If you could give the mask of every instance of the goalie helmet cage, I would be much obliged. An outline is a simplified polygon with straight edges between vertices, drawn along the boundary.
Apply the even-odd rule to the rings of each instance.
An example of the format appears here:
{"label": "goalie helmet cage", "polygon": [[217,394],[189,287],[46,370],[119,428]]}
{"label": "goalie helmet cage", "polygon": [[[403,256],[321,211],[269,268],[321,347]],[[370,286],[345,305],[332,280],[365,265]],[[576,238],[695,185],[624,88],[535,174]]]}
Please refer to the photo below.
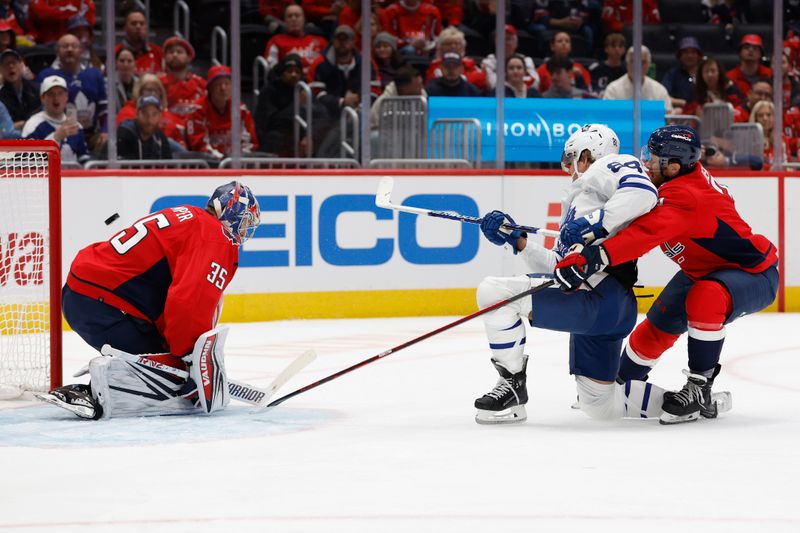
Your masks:
{"label": "goalie helmet cage", "polygon": [[0,279],[0,399],[13,397],[25,391],[44,391],[60,386],[62,377],[61,278],[61,168],[59,147],[52,141],[0,141]]}

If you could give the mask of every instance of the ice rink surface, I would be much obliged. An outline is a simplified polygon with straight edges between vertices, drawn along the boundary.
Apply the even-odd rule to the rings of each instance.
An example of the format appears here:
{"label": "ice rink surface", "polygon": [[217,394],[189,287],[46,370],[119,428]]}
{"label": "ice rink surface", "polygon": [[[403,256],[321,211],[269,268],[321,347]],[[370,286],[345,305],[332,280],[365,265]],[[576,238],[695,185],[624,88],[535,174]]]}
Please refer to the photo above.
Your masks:
{"label": "ice rink surface", "polygon": [[[160,531],[423,532],[565,531],[576,532],[799,532],[800,524],[800,314],[763,314],[742,319],[729,328],[716,390],[732,390],[733,410],[720,418],[671,427],[640,420],[597,422],[570,408],[576,393],[567,365],[567,335],[538,330],[528,332],[529,421],[516,426],[478,426],[471,402],[492,387],[496,378],[479,318],[292,399],[272,410],[254,415],[241,403],[218,415],[84,421],[54,407],[24,402],[0,404],[0,531],[122,531],[155,533]],[[227,346],[228,375],[262,386],[308,347],[316,350],[320,357],[278,393],[285,393],[451,321],[451,317],[276,322],[232,325]],[[685,338],[667,353],[651,376],[653,382],[671,389],[684,384]],[[72,334],[66,334],[64,368],[67,376],[86,363],[93,351]]]}

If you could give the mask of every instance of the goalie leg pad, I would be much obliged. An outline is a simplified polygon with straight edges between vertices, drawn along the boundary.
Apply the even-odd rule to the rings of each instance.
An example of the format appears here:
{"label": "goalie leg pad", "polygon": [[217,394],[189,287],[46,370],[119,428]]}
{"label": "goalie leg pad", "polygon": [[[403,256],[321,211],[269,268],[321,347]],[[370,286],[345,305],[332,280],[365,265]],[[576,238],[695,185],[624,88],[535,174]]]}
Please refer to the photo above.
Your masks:
{"label": "goalie leg pad", "polygon": [[141,416],[186,414],[197,411],[192,402],[176,395],[185,382],[150,366],[124,360],[118,357],[104,356],[92,359],[89,364],[92,397],[103,407],[103,418],[130,416]]}
{"label": "goalie leg pad", "polygon": [[199,406],[207,413],[211,413],[227,406],[230,401],[229,385],[224,365],[224,345],[228,331],[228,327],[218,327],[201,335],[196,341],[193,352],[183,359],[189,364],[190,377],[197,385]]}

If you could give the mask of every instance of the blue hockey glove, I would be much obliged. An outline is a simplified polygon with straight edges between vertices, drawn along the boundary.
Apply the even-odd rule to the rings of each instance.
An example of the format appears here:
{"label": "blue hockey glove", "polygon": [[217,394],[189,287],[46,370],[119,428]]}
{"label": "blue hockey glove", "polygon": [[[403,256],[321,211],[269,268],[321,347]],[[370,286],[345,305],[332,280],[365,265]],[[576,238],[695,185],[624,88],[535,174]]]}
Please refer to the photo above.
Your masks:
{"label": "blue hockey glove", "polygon": [[556,266],[554,274],[557,281],[561,289],[566,292],[571,292],[576,290],[589,278],[594,274],[600,271],[609,264],[608,256],[602,245],[585,247],[578,243],[571,248],[571,252],[564,257]]}
{"label": "blue hockey glove", "polygon": [[518,253],[517,246],[517,242],[520,237],[527,237],[527,232],[520,230],[510,230],[500,227],[507,221],[512,224],[516,224],[511,216],[500,211],[494,210],[484,216],[480,224],[480,228],[486,238],[495,245],[502,246],[505,244],[511,244],[514,254]]}
{"label": "blue hockey glove", "polygon": [[608,233],[603,227],[604,213],[604,209],[599,209],[583,217],[578,218],[563,225],[560,232],[560,240],[563,245],[568,247],[577,244],[587,245],[596,239],[607,237]]}

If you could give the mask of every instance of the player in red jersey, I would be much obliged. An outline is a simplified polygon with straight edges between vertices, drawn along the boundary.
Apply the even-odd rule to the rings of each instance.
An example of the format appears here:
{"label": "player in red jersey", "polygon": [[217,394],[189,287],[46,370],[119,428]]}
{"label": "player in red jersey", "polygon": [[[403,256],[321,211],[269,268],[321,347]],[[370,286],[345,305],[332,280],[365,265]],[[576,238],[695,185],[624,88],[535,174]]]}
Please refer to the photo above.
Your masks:
{"label": "player in red jersey", "polygon": [[165,72],[159,75],[159,79],[167,90],[169,111],[184,118],[199,109],[199,103],[206,95],[206,80],[190,71],[190,64],[195,55],[194,49],[190,43],[184,39],[177,37],[171,37],[164,42],[165,60]]}
{"label": "player in red jersey", "polygon": [[285,8],[284,19],[287,28],[286,33],[281,33],[272,37],[267,43],[264,53],[270,68],[274,67],[284,58],[290,54],[297,54],[301,59],[305,79],[309,81],[308,70],[326,47],[329,42],[322,36],[305,34],[305,15],[302,7],[298,5],[290,5]]}
{"label": "player in red jersey", "polygon": [[727,189],[716,182],[700,163],[700,139],[690,127],[673,125],[660,128],[651,135],[642,158],[650,170],[653,183],[659,187],[659,205],[598,246],[587,246],[568,255],[556,266],[555,275],[564,290],[575,290],[591,275],[604,268],[633,260],[658,245],[681,269],[670,281],[648,311],[646,320],[639,324],[632,334],[621,358],[619,376],[620,380],[645,379],[664,351],[671,347],[680,335],[688,330],[688,381],[681,391],[665,393],[661,422],[668,424],[717,417],[717,406],[711,401],[711,386],[720,369],[719,361],[725,335],[725,325],[742,316],[762,310],[773,302],[778,289],[777,249],[766,237],[753,233],[749,225],[741,218]]}
{"label": "player in red jersey", "polygon": [[[216,188],[205,208],[185,205],[164,209],[142,218],[107,241],[92,244],[79,251],[72,264],[62,294],[63,316],[78,335],[98,351],[105,345],[128,354],[151,354],[145,363],[129,364],[115,357],[95,357],[89,363],[90,385],[69,385],[53,390],[46,399],[87,419],[130,414],[161,414],[191,411],[195,406],[185,398],[195,391],[193,382],[151,370],[161,365],[180,370],[194,359],[196,342],[215,326],[222,293],[236,274],[240,246],[252,236],[260,221],[259,202],[247,186],[235,181]],[[220,345],[216,346],[217,368],[225,377]]]}

